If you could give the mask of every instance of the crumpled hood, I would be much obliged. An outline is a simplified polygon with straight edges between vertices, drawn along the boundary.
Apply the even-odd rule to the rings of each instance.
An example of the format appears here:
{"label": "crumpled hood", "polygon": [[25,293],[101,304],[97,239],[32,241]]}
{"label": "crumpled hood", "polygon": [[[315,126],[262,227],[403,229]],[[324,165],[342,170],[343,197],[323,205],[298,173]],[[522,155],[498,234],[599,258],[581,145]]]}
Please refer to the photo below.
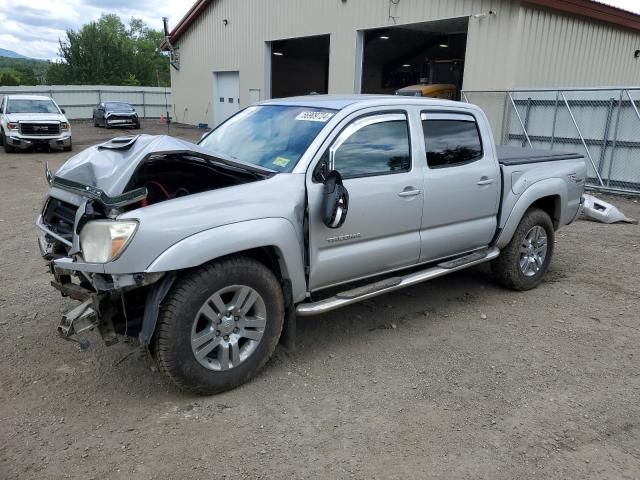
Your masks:
{"label": "crumpled hood", "polygon": [[12,113],[6,115],[9,122],[19,122],[44,121],[48,121],[67,122],[66,116],[62,114],[50,113]]}
{"label": "crumpled hood", "polygon": [[[72,157],[56,171],[54,176],[86,185],[98,188],[111,197],[122,194],[132,176],[140,163],[151,154],[187,153],[186,152],[200,153],[210,156],[219,156],[212,152],[203,149],[197,145],[183,140],[165,135],[156,136],[150,135],[139,135],[128,149],[104,148],[111,142],[91,147]],[[246,165],[236,159],[232,161],[237,164]]]}

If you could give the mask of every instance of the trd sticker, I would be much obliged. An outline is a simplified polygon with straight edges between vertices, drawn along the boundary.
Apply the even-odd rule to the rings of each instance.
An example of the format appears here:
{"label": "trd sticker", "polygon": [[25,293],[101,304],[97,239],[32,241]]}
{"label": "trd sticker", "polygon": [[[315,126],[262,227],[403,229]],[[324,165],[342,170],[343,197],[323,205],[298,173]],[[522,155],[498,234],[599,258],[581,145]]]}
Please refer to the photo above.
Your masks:
{"label": "trd sticker", "polygon": [[328,121],[334,114],[328,112],[308,111],[304,111],[297,115],[296,120],[321,122],[324,123]]}

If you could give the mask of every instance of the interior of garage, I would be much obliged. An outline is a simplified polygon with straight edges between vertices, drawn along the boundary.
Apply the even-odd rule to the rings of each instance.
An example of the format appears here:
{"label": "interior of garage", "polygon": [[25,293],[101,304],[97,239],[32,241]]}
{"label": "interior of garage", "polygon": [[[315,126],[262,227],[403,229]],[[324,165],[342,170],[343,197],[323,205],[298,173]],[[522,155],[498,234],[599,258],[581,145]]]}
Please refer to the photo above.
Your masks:
{"label": "interior of garage", "polygon": [[455,85],[454,99],[459,99],[464,75],[464,65],[467,39],[468,17],[373,29],[362,31],[362,70],[361,93],[395,94],[399,89],[414,85],[425,84],[448,84]]}
{"label": "interior of garage", "polygon": [[315,93],[328,93],[329,59],[330,39],[329,35],[306,37],[281,40],[271,42],[271,98],[277,98]]}

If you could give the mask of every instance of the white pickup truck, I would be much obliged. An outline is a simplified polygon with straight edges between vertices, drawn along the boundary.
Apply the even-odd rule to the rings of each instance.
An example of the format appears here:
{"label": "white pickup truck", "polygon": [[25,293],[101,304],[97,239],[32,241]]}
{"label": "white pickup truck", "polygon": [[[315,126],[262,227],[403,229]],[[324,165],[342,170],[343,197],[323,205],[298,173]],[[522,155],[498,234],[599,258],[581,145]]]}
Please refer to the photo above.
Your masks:
{"label": "white pickup truck", "polygon": [[64,111],[50,97],[34,95],[5,95],[0,103],[0,146],[4,146],[5,153],[11,153],[17,150],[23,150],[36,146],[43,145],[49,148],[61,148],[68,152],[72,150],[71,128]]}

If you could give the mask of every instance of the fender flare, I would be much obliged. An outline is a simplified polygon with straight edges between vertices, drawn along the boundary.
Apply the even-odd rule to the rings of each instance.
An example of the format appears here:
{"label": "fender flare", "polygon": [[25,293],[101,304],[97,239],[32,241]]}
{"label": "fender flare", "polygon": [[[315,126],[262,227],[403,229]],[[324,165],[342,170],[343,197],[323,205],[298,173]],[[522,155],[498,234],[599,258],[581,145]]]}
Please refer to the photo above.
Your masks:
{"label": "fender flare", "polygon": [[307,288],[303,257],[303,247],[294,227],[289,220],[282,218],[263,218],[224,225],[196,233],[174,244],[158,256],[144,271],[150,273],[175,271],[199,266],[218,258],[247,250],[263,247],[273,247],[277,251],[282,275],[291,282],[293,302],[297,303],[305,298]]}
{"label": "fender flare", "polygon": [[[566,184],[559,178],[549,178],[551,179],[542,180],[533,184],[524,191],[513,207],[495,243],[496,247],[502,249],[510,242],[525,213],[533,203],[542,198],[552,196],[560,196],[560,206],[567,204],[568,193]],[[564,218],[559,218],[559,223],[561,226],[564,222]],[[560,216],[564,214],[561,209]]]}

